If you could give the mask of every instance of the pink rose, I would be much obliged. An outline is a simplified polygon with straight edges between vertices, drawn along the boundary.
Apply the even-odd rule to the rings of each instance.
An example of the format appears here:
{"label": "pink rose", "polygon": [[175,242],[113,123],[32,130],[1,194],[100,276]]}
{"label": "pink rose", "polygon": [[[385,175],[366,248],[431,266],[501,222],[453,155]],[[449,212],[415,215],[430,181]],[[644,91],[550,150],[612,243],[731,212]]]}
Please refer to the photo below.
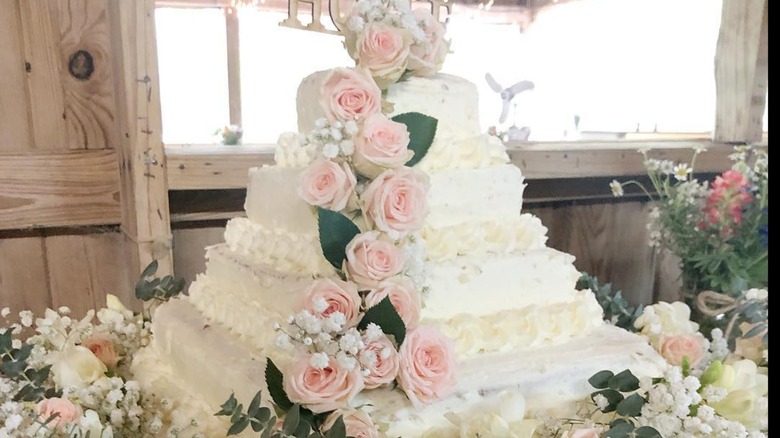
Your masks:
{"label": "pink rose", "polygon": [[95,335],[82,341],[81,345],[87,348],[102,362],[108,367],[112,367],[116,365],[119,359],[115,351],[114,342],[108,337],[101,335]]}
{"label": "pink rose", "polygon": [[368,215],[375,224],[377,229],[385,232],[398,234],[398,237],[403,237],[409,232],[420,229],[428,212],[427,193],[430,184],[427,175],[407,167],[386,170],[370,183],[363,194]]}
{"label": "pink rose", "polygon": [[702,357],[704,353],[703,343],[700,336],[689,334],[669,336],[661,336],[659,340],[658,349],[659,353],[672,365],[681,365],[684,357],[687,357],[691,366],[695,366]]}
{"label": "pink rose", "polygon": [[321,427],[321,432],[325,433],[329,431],[337,419],[341,416],[345,424],[347,436],[357,438],[379,438],[382,436],[378,429],[369,416],[363,410],[351,409],[337,409],[326,418]]}
{"label": "pink rose", "polygon": [[309,204],[337,211],[345,209],[354,192],[356,184],[356,177],[347,163],[338,164],[329,160],[320,160],[311,164],[303,173],[301,177],[301,183],[298,190],[301,197]]}
{"label": "pink rose", "polygon": [[310,355],[302,354],[295,359],[289,372],[285,374],[284,383],[285,392],[291,401],[302,404],[317,414],[347,406],[354,396],[364,388],[363,377],[359,366],[355,366],[350,370],[343,367],[335,360],[331,358],[327,366],[322,369],[317,369],[310,364]]}
{"label": "pink rose", "polygon": [[379,231],[371,231],[356,235],[346,247],[346,270],[351,280],[362,285],[373,287],[377,285],[382,281],[400,273],[404,264],[404,256],[403,251],[391,242],[384,240],[379,240]]}
{"label": "pink rose", "polygon": [[[335,312],[341,312],[344,316],[346,320],[344,327],[345,329],[356,325],[359,321],[361,317],[360,311],[361,299],[358,293],[357,287],[354,283],[336,279],[323,278],[314,280],[304,294],[304,302],[302,307],[313,314],[322,318],[326,318]],[[318,310],[322,305],[323,300],[326,307],[322,310]]]}
{"label": "pink rose", "polygon": [[430,326],[420,326],[409,332],[399,350],[400,358],[400,364],[398,378],[399,384],[413,404],[417,406],[433,402],[450,394],[453,390],[456,378],[456,363],[453,343],[435,328]]}
{"label": "pink rose", "polygon": [[[372,389],[391,382],[396,378],[399,368],[399,357],[397,352],[394,347],[392,342],[385,334],[377,339],[370,341],[364,338],[365,347],[361,355],[361,362],[368,371],[364,376],[364,380],[365,388]],[[362,357],[364,355],[370,355],[374,357],[373,363],[367,363]]]}
{"label": "pink rose", "polygon": [[39,420],[43,422],[55,415],[57,416],[47,424],[55,428],[64,427],[65,425],[77,422],[82,417],[82,409],[77,405],[67,399],[62,398],[52,397],[40,401],[36,406],[36,410]]}
{"label": "pink rose", "polygon": [[366,25],[362,32],[357,37],[355,54],[357,65],[365,68],[371,73],[379,88],[384,89],[399,79],[406,69],[410,51],[411,39],[408,31],[377,22],[373,22]]}
{"label": "pink rose", "polygon": [[411,329],[420,321],[421,299],[416,287],[409,280],[402,278],[395,278],[383,282],[375,289],[370,291],[365,299],[366,306],[371,307],[381,302],[384,298],[389,296],[391,302],[407,328]]}
{"label": "pink rose", "polygon": [[398,167],[404,165],[411,157],[413,153],[408,148],[410,137],[406,125],[391,120],[382,114],[373,114],[366,119],[360,131],[354,140],[356,152],[353,156],[354,165],[360,173],[370,178],[374,178],[386,168]]}
{"label": "pink rose", "polygon": [[408,68],[412,71],[415,76],[430,76],[436,74],[442,67],[445,58],[449,51],[449,43],[444,37],[445,33],[445,29],[442,23],[435,19],[429,10],[424,8],[414,10],[414,14],[416,21],[422,23],[423,30],[425,35],[425,41],[416,43],[411,47]]}
{"label": "pink rose", "polygon": [[596,428],[587,428],[585,429],[578,429],[565,436],[569,438],[600,438],[600,430]]}
{"label": "pink rose", "polygon": [[321,90],[320,103],[328,120],[332,122],[362,119],[372,114],[379,112],[381,107],[381,92],[371,76],[365,69],[336,68],[330,72],[324,81]]}

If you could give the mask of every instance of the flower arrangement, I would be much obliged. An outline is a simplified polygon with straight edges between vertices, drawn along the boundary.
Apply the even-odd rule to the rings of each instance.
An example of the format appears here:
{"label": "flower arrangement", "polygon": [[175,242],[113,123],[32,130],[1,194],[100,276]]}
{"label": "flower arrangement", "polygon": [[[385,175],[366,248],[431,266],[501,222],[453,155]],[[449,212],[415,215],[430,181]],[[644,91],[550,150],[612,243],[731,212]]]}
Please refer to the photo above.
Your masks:
{"label": "flower arrangement", "polygon": [[237,145],[241,144],[243,133],[243,128],[237,125],[227,125],[222,128],[215,131],[214,134],[221,136],[221,143],[225,145]]}
{"label": "flower arrangement", "polygon": [[[696,158],[704,149],[695,149],[690,164],[647,158],[647,150],[642,150],[652,187],[650,191],[635,180],[623,182],[613,181],[610,185],[614,196],[622,196],[624,186],[632,184],[640,186],[652,201],[657,201],[650,215],[649,232],[652,245],[677,255],[681,261],[686,302],[693,307],[699,294],[704,291],[713,291],[723,295],[727,305],[734,305],[732,310],[740,306],[737,302],[746,290],[767,288],[768,282],[768,156],[766,151],[742,145],[735,147],[732,156],[733,166],[710,181],[701,181],[695,177],[693,166]],[[713,316],[700,313],[701,303],[694,307],[696,320],[719,315],[725,312],[715,312]]]}

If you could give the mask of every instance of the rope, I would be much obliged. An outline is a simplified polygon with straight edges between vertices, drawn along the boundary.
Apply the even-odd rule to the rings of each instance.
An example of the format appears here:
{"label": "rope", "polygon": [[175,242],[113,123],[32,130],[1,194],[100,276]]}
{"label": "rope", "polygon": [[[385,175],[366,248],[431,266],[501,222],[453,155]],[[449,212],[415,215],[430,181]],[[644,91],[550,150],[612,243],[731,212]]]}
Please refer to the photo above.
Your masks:
{"label": "rope", "polygon": [[[713,291],[709,290],[700,292],[696,297],[695,304],[698,310],[707,316],[715,318],[726,314],[739,307],[740,302],[733,297]],[[724,332],[724,337],[728,340],[740,313],[736,312],[731,316]]]}

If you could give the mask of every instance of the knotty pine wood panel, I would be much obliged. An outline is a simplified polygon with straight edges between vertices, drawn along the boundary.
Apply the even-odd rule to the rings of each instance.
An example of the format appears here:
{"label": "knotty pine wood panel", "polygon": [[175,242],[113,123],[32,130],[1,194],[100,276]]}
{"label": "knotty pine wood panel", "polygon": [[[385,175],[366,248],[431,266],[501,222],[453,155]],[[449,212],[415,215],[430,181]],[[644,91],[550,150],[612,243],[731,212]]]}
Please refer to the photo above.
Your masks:
{"label": "knotty pine wood panel", "polygon": [[79,316],[84,315],[87,310],[104,307],[106,302],[106,294],[116,295],[126,305],[138,308],[138,303],[134,296],[133,286],[137,280],[137,275],[131,271],[127,258],[124,236],[118,230],[114,229],[109,231],[82,231],[77,234],[50,235],[45,238],[46,261],[48,266],[52,304],[55,308],[63,305],[71,307],[73,314]]}
{"label": "knotty pine wood panel", "polygon": [[49,278],[45,255],[43,231],[31,231],[29,232],[17,232],[12,235],[6,235],[0,234],[0,308],[9,307],[14,314],[24,309],[28,309],[38,313],[51,306],[51,299],[49,291]]}
{"label": "knotty pine wood panel", "polygon": [[0,152],[15,150],[22,150],[32,148],[31,124],[25,80],[25,64],[21,30],[20,15],[18,0],[0,0],[0,56]]}
{"label": "knotty pine wood panel", "polygon": [[[113,75],[111,58],[112,54],[108,23],[107,0],[59,0],[60,5],[61,63],[65,68],[61,77],[64,90],[64,114],[67,124],[69,149],[98,149],[114,147],[116,143],[115,115],[116,103],[114,97]],[[67,68],[72,63],[75,75],[71,74]]]}

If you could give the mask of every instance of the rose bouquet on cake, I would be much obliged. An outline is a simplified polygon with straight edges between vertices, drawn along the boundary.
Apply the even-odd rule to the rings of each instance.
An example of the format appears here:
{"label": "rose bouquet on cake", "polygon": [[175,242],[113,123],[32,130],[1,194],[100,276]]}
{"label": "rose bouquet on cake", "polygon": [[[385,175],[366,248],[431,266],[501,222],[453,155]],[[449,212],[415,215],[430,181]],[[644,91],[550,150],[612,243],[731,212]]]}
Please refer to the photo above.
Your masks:
{"label": "rose bouquet on cake", "polygon": [[412,166],[425,156],[435,134],[437,120],[419,113],[406,113],[389,118],[381,112],[381,92],[368,70],[361,68],[333,68],[322,80],[319,101],[323,116],[300,144],[310,161],[300,177],[298,192],[317,214],[321,251],[335,269],[336,276],[312,279],[296,312],[276,323],[278,355],[267,359],[265,378],[275,411],[263,405],[260,391],[246,410],[231,396],[217,415],[231,416],[230,435],[249,429],[271,436],[379,436],[380,431],[365,411],[352,406],[352,402],[363,389],[399,388],[416,407],[447,397],[455,384],[456,363],[452,342],[435,327],[420,324],[422,277],[422,242],[418,233],[427,213],[428,176]]}

